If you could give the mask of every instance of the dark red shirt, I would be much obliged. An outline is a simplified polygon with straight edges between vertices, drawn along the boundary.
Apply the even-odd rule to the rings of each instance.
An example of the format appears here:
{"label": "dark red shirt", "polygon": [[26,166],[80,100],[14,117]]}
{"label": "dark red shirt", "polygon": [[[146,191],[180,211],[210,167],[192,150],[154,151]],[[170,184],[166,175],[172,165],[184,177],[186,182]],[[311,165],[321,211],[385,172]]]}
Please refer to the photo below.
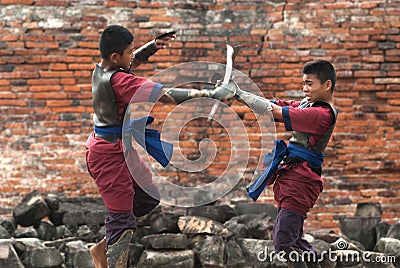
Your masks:
{"label": "dark red shirt", "polygon": [[[282,166],[280,170],[276,172],[270,183],[275,182],[273,187],[275,200],[278,202],[278,207],[288,209],[304,215],[313,207],[320,193],[323,189],[323,180],[318,174],[313,171],[306,161],[297,163]],[[288,111],[284,114],[283,122],[287,131],[291,131],[306,132],[310,134],[309,140],[311,147],[319,140],[321,136],[325,134],[334,121],[334,115],[329,107],[325,106],[313,106],[303,109],[299,107],[300,101],[285,101],[279,100],[275,103]]]}
{"label": "dark red shirt", "polygon": [[[125,108],[129,103],[148,102],[155,102],[162,87],[163,86],[145,78],[136,77],[132,74],[120,71],[122,72],[116,72],[111,78],[111,84],[116,98],[118,102],[118,112],[121,120],[124,115]],[[95,138],[93,133],[89,137],[86,143],[86,147],[89,149],[99,153],[123,153],[123,145],[121,141],[117,143],[112,143],[102,139]]]}

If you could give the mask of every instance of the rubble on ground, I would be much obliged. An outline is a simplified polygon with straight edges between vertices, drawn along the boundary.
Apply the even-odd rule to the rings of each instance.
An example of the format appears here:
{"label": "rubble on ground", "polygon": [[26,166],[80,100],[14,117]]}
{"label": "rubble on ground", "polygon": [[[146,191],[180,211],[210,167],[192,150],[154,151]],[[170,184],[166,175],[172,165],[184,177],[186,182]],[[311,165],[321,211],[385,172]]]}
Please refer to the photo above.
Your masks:
{"label": "rubble on ground", "polygon": [[[161,205],[147,215],[137,220],[137,229],[130,245],[129,267],[268,267],[287,267],[287,263],[274,250],[272,239],[272,230],[277,211],[272,204],[240,203],[233,207],[222,205],[214,205],[189,208],[184,211],[166,212]],[[45,195],[33,190],[13,209],[13,219],[5,218],[0,219],[0,267],[77,267],[84,268],[94,267],[89,250],[90,246],[102,239],[105,234],[104,220],[105,216],[105,208],[101,199],[91,198],[69,198],[59,197],[51,194]],[[341,235],[325,229],[306,233],[305,238],[314,245],[319,253],[317,257],[321,260],[321,267],[396,267],[400,260],[400,223],[390,224],[381,221],[382,207],[377,203],[363,203],[358,205],[354,216],[340,218]]]}

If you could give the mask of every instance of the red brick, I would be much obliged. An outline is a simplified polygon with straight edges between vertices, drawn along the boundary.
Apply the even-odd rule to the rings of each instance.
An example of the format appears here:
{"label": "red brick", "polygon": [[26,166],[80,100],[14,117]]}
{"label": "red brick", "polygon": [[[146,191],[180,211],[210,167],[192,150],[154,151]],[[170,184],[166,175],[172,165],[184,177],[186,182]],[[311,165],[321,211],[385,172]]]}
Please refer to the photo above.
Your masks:
{"label": "red brick", "polygon": [[166,11],[165,9],[136,9],[133,11],[134,15],[159,15],[157,16],[165,15]]}
{"label": "red brick", "polygon": [[10,84],[10,81],[9,80],[1,79],[0,80],[0,86],[6,86]]}
{"label": "red brick", "polygon": [[70,71],[60,71],[56,72],[48,71],[39,71],[39,73],[40,77],[47,78],[53,78],[68,77],[72,77],[72,72]]}
{"label": "red brick", "polygon": [[67,65],[63,63],[53,63],[49,65],[50,69],[50,70],[59,71],[63,70],[67,70]]}
{"label": "red brick", "polygon": [[215,45],[211,43],[189,43],[189,42],[185,44],[185,48],[188,49],[195,48],[210,49],[214,49],[215,47]]}
{"label": "red brick", "polygon": [[48,91],[49,92],[56,91],[60,91],[61,89],[62,88],[58,85],[43,85],[39,86],[31,86],[29,89],[29,91],[34,92]]}
{"label": "red brick", "polygon": [[92,70],[94,67],[92,63],[88,64],[80,64],[76,63],[78,64],[69,64],[68,66],[68,70]]}
{"label": "red brick", "polygon": [[35,1],[36,5],[41,6],[67,6],[69,5],[69,1],[63,0],[37,0]]}
{"label": "red brick", "polygon": [[27,105],[27,101],[25,100],[17,100],[13,99],[13,100],[0,99],[0,106],[9,106],[7,107],[12,106],[25,106]]}
{"label": "red brick", "polygon": [[31,42],[27,41],[26,43],[25,41],[25,45],[28,49],[33,48],[40,48],[57,49],[59,47],[57,42]]}
{"label": "red brick", "polygon": [[99,44],[97,43],[99,42],[78,42],[77,46],[83,48],[98,49]]}
{"label": "red brick", "polygon": [[91,56],[95,57],[100,55],[98,49],[70,49],[67,51],[67,55],[70,56]]}
{"label": "red brick", "polygon": [[32,0],[0,0],[0,4],[5,5],[31,5],[36,1]]}
{"label": "red brick", "polygon": [[19,37],[18,35],[2,35],[1,37],[0,35],[0,40],[4,42],[8,42],[12,43],[13,42],[18,41]]}
{"label": "red brick", "polygon": [[46,105],[50,107],[55,106],[53,107],[68,106],[66,107],[72,106],[72,102],[74,101],[71,100],[48,100],[47,102],[46,100]]}

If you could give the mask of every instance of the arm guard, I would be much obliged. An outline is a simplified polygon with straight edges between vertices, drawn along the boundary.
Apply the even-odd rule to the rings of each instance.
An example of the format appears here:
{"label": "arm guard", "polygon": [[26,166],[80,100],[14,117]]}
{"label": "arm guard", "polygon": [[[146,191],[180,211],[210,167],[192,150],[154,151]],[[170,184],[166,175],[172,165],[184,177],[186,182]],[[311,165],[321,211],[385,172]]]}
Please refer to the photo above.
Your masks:
{"label": "arm guard", "polygon": [[238,87],[237,86],[236,93],[236,99],[249,107],[255,112],[259,114],[263,114],[267,112],[272,110],[272,107],[269,99],[264,98],[242,90]]}
{"label": "arm guard", "polygon": [[218,87],[212,97],[220,100],[227,99],[234,97],[239,101],[245,104],[255,112],[259,114],[263,114],[267,112],[273,110],[269,99],[259,96],[253,94],[240,89],[238,85],[232,80],[226,86],[222,86]]}
{"label": "arm guard", "polygon": [[142,62],[142,63],[146,63],[148,62],[148,58],[156,53],[159,49],[156,45],[156,40],[153,40],[149,42],[142,46],[134,52],[135,58]]}
{"label": "arm guard", "polygon": [[231,83],[226,86],[219,86],[213,89],[204,89],[200,90],[192,89],[176,88],[172,88],[164,94],[176,104],[179,104],[189,99],[203,97],[208,98],[212,98],[223,101],[235,97],[235,91],[233,91]]}
{"label": "arm guard", "polygon": [[182,88],[176,89],[177,88],[173,88],[169,90],[164,94],[174,103],[179,104],[185,101],[193,98],[204,97],[211,97],[213,91],[211,90],[206,90],[186,89]]}

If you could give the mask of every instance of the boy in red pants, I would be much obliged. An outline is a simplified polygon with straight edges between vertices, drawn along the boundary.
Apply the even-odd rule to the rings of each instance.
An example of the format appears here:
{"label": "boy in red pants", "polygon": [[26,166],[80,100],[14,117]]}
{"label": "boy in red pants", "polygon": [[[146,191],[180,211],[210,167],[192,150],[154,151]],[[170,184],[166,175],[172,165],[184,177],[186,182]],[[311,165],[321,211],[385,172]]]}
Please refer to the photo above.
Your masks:
{"label": "boy in red pants", "polygon": [[324,152],[333,131],[338,113],[333,104],[333,94],[336,82],[336,75],[335,70],[331,63],[325,60],[317,60],[306,63],[303,67],[303,91],[306,97],[301,101],[270,100],[251,94],[236,87],[232,89],[235,93],[236,99],[246,104],[256,112],[261,114],[271,111],[274,117],[275,121],[284,123],[285,129],[292,132],[292,137],[288,146],[281,140],[275,141],[275,149],[273,162],[256,181],[247,188],[249,196],[254,200],[258,198],[265,186],[273,184],[274,197],[278,204],[278,212],[273,231],[273,239],[276,252],[285,251],[290,263],[297,267],[308,267],[319,266],[312,260],[294,259],[304,255],[317,257],[315,248],[303,238],[303,225],[307,213],[314,205],[323,189],[323,180],[321,176],[321,168],[324,157]]}
{"label": "boy in red pants", "polygon": [[[211,90],[179,89],[166,89],[162,85],[140,77],[135,77],[129,70],[146,62],[158,49],[169,46],[169,42],[175,37],[174,33],[163,35],[135,51],[133,44],[133,35],[124,26],[112,25],[103,30],[99,45],[102,61],[94,67],[92,83],[94,130],[89,137],[86,143],[87,152],[86,159],[88,171],[95,181],[107,209],[106,228],[106,238],[95,245],[90,250],[96,267],[126,267],[129,250],[129,243],[136,228],[136,217],[146,214],[159,203],[159,193],[152,181],[152,175],[149,168],[131,145],[123,142],[122,128],[126,109],[130,103],[141,102],[155,102],[159,100],[165,102],[172,102],[178,104],[192,98],[199,97],[208,97],[223,100],[232,96],[227,88],[221,86]],[[129,161],[129,169],[126,161]]]}

